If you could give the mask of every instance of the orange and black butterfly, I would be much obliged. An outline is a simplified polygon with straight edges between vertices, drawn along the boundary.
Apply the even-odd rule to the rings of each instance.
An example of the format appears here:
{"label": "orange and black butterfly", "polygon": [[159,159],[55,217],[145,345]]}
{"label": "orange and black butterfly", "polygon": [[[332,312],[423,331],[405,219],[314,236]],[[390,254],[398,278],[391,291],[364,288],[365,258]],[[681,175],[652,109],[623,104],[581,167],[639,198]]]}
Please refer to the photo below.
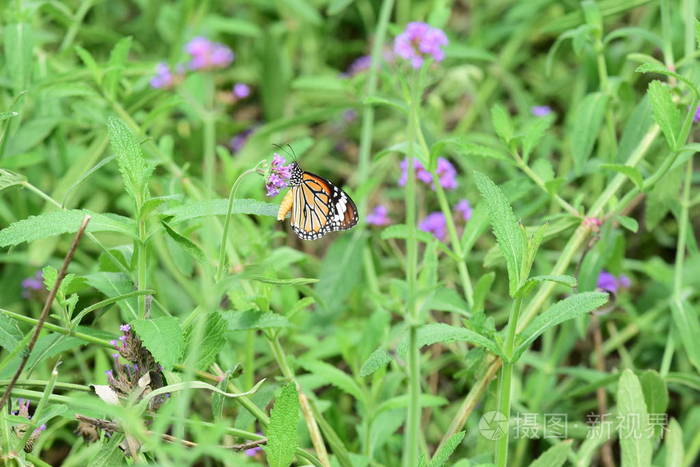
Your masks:
{"label": "orange and black butterfly", "polygon": [[317,175],[302,170],[295,161],[292,165],[291,176],[289,180],[290,189],[280,205],[277,220],[284,220],[287,213],[291,210],[290,224],[297,236],[304,240],[315,240],[330,232],[350,229],[357,223],[358,217],[356,205],[350,197],[342,190],[326,179]]}

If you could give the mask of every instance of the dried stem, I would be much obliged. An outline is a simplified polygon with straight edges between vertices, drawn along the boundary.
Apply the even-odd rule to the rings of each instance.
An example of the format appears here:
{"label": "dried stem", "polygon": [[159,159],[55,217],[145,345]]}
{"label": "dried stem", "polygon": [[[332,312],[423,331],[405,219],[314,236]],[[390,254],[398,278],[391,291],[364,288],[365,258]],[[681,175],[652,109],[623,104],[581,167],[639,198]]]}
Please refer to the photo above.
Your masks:
{"label": "dried stem", "polygon": [[66,274],[69,265],[74,255],[81,238],[84,233],[92,216],[86,215],[81,224],[64,259],[63,263],[60,269],[54,285],[45,301],[43,308],[30,341],[21,359],[20,364],[10,382],[7,386],[0,402],[0,412],[8,401],[13,387],[16,383],[20,376],[38,339],[40,333],[47,318],[55,297]]}

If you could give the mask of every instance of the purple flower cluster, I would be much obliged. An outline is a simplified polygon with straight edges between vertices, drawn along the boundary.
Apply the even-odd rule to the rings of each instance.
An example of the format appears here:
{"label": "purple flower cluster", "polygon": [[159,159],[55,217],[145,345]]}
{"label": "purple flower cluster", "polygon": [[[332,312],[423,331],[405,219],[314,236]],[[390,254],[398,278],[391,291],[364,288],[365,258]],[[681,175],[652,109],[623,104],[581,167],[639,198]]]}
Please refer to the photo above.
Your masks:
{"label": "purple flower cluster", "polygon": [[266,184],[267,196],[272,197],[276,196],[280,190],[287,186],[289,179],[291,176],[291,165],[285,165],[286,161],[280,154],[274,153],[270,167],[269,174],[266,178]]}
{"label": "purple flower cluster", "polygon": [[226,68],[234,59],[234,53],[226,46],[220,43],[211,41],[206,38],[200,36],[194,38],[186,44],[185,49],[191,57],[189,68],[193,70],[202,70],[220,68]]}
{"label": "purple flower cluster", "polygon": [[21,283],[22,291],[22,296],[25,298],[30,298],[36,294],[43,290],[43,274],[41,270],[37,270],[34,276],[29,277],[24,279]]}
{"label": "purple flower cluster", "polygon": [[243,99],[248,97],[249,96],[251,92],[250,88],[247,84],[241,83],[236,83],[233,87],[232,91],[235,98],[239,99]]}
{"label": "purple flower cluster", "polygon": [[[441,186],[445,189],[453,189],[457,188],[458,184],[456,179],[457,171],[450,161],[445,158],[439,157],[437,162],[436,175]],[[416,158],[414,162],[416,177],[418,180],[426,184],[430,184],[434,191],[433,176]],[[397,184],[404,187],[407,181],[408,163],[408,159],[404,159],[400,164],[402,174]]]}
{"label": "purple flower cluster", "polygon": [[629,277],[625,275],[621,275],[618,277],[607,271],[604,270],[600,272],[597,281],[597,287],[602,290],[608,291],[612,293],[616,293],[620,290],[629,288],[631,284]]}
{"label": "purple flower cluster", "polygon": [[391,220],[388,216],[388,210],[386,206],[379,204],[373,210],[373,211],[366,216],[366,220],[367,224],[378,226],[384,226],[390,224]]}
{"label": "purple flower cluster", "polygon": [[461,199],[454,208],[459,217],[466,222],[471,219],[473,210],[468,200],[464,199]]}
{"label": "purple flower cluster", "polygon": [[552,108],[546,105],[542,105],[540,106],[534,106],[531,108],[531,112],[533,116],[538,117],[543,117],[548,115],[552,113]]}
{"label": "purple flower cluster", "polygon": [[430,56],[437,62],[444,60],[444,51],[441,49],[448,44],[448,39],[444,32],[438,28],[434,28],[425,23],[419,22],[412,22],[407,25],[405,30],[395,38],[394,45],[394,52],[398,55],[410,62],[412,67],[416,69],[421,67],[426,56]]}
{"label": "purple flower cluster", "polygon": [[[111,340],[110,343],[116,350],[120,351],[125,348],[126,344],[131,328],[129,324],[120,324],[120,329],[124,334],[117,339],[119,340]],[[116,353],[112,355],[118,359],[119,354]]]}
{"label": "purple flower cluster", "polygon": [[429,214],[419,223],[418,228],[423,231],[433,234],[438,240],[443,241],[447,240],[447,225],[445,215],[441,212],[437,211]]}
{"label": "purple flower cluster", "polygon": [[[26,399],[20,398],[18,400],[18,410],[12,411],[10,414],[31,420],[32,416],[29,415],[30,401]],[[42,424],[33,430],[24,447],[25,452],[31,452],[34,444],[43,431],[47,428],[46,424]],[[18,424],[13,428],[19,437],[23,437],[29,427],[27,424]]]}
{"label": "purple flower cluster", "polygon": [[371,62],[371,55],[363,55],[354,60],[350,65],[347,70],[346,75],[349,76],[354,76],[370,68]]}
{"label": "purple flower cluster", "polygon": [[693,120],[695,123],[700,122],[700,106],[698,106],[695,111],[694,117]]}
{"label": "purple flower cluster", "polygon": [[150,83],[151,87],[158,89],[170,89],[177,83],[181,81],[184,75],[184,69],[182,65],[177,66],[174,73],[167,64],[161,62],[156,65],[156,74],[151,78]]}
{"label": "purple flower cluster", "polygon": [[251,127],[235,135],[229,142],[229,147],[231,151],[235,153],[241,150],[247,141],[250,136],[254,131],[256,129],[253,127]]}

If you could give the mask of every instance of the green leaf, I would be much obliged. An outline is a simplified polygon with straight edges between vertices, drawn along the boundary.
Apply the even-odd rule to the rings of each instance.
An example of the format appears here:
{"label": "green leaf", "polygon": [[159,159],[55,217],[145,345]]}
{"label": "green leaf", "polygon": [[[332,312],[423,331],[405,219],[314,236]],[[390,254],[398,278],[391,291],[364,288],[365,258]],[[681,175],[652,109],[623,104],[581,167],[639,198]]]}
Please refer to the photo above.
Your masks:
{"label": "green leaf", "polygon": [[23,335],[16,321],[2,313],[0,313],[0,347],[8,351],[10,351],[15,348],[23,337]]}
{"label": "green leaf", "polygon": [[700,98],[700,92],[693,81],[678,73],[672,71],[662,64],[654,62],[647,62],[640,65],[635,71],[642,73],[656,73],[661,74],[675,78],[685,83],[691,90],[694,94],[696,98]]}
{"label": "green leaf", "polygon": [[700,336],[700,319],[695,309],[690,308],[690,304],[680,299],[673,299],[671,302],[671,307],[673,322],[681,338],[681,341],[689,359],[697,371],[700,371],[700,341],[697,336]]}
{"label": "green leaf", "polygon": [[234,331],[254,329],[283,328],[291,326],[290,322],[283,316],[276,313],[268,312],[262,312],[255,310],[250,310],[246,311],[240,311],[226,312],[221,315],[224,320],[227,324],[228,331]]}
{"label": "green leaf", "polygon": [[521,284],[520,270],[524,257],[524,252],[526,241],[524,232],[517,220],[505,195],[487,176],[478,171],[474,171],[475,180],[483,199],[488,206],[491,224],[500,249],[506,262],[509,280],[509,292],[512,297]]}
{"label": "green leaf", "polygon": [[627,176],[634,184],[640,191],[643,187],[643,181],[642,176],[639,170],[635,167],[629,166],[622,164],[602,164],[601,168],[612,170],[623,174]]}
{"label": "green leaf", "polygon": [[[179,206],[174,207],[164,210],[162,214],[173,217],[170,221],[172,224],[208,216],[219,216],[227,214],[227,199],[213,199],[215,200],[189,201]],[[279,209],[278,205],[259,201],[252,199],[238,199],[233,202],[232,214],[249,214],[276,217]]]}
{"label": "green leaf", "polygon": [[588,160],[592,151],[604,118],[607,102],[607,96],[599,92],[595,92],[587,95],[575,108],[570,124],[570,133],[571,149],[576,168],[579,172]]}
{"label": "green leaf", "polygon": [[344,10],[355,1],[353,0],[332,0],[329,5],[326,11],[327,15],[332,16],[342,12]]}
{"label": "green leaf", "polygon": [[653,230],[669,211],[675,208],[679,203],[679,193],[683,177],[684,169],[681,167],[669,170],[660,182],[655,184],[649,193],[645,205],[644,219],[646,227],[649,231]]}
{"label": "green leaf", "polygon": [[655,80],[649,84],[647,94],[651,103],[654,119],[661,129],[671,150],[675,150],[678,145],[677,136],[680,130],[681,124],[681,115],[679,110],[674,102],[670,88],[664,83]]}
{"label": "green leaf", "polygon": [[257,38],[261,37],[262,33],[260,27],[253,22],[239,18],[226,15],[226,16],[213,15],[206,18],[207,30],[217,31],[235,35]]}
{"label": "green leaf", "polygon": [[531,463],[529,467],[561,467],[566,461],[571,449],[572,440],[564,440],[566,441],[561,441],[550,448],[539,456],[536,460]]}
{"label": "green leaf", "polygon": [[0,191],[15,185],[22,185],[26,181],[25,177],[19,174],[12,172],[8,170],[0,169]]}
{"label": "green leaf", "polygon": [[102,81],[102,72],[99,66],[95,60],[92,56],[89,51],[79,46],[75,46],[75,50],[78,55],[83,63],[90,71],[92,75],[95,82],[99,85]]}
{"label": "green leaf", "polygon": [[194,389],[204,389],[229,398],[237,398],[250,395],[255,393],[266,380],[262,379],[255,384],[250,390],[240,393],[228,393],[210,384],[200,381],[187,381],[176,383],[161,387],[146,394],[143,397],[139,402],[139,406],[145,406],[148,401],[159,395],[180,391]]}
{"label": "green leaf", "polygon": [[533,289],[536,284],[547,281],[558,283],[566,286],[572,288],[576,287],[578,281],[574,277],[566,275],[541,275],[529,278],[519,289],[516,293],[516,296],[525,296]]}
{"label": "green leaf", "polygon": [[621,420],[618,424],[618,429],[621,452],[621,467],[647,467],[651,465],[652,455],[652,442],[649,436],[649,418],[641,385],[636,375],[631,370],[627,369],[622,372],[618,385],[617,399],[618,414]]}
{"label": "green leaf", "polygon": [[363,271],[363,251],[366,241],[366,237],[361,235],[347,235],[347,236],[336,239],[327,251],[319,272],[320,281],[314,285],[314,290],[321,299],[325,312],[331,314],[336,313],[345,308],[345,300],[352,292],[355,287],[362,283]]}
{"label": "green leaf", "polygon": [[513,162],[511,158],[510,158],[500,150],[494,149],[490,147],[477,144],[465,141],[448,141],[455,146],[458,152],[467,155],[473,155],[505,161],[509,162]]}
{"label": "green leaf", "polygon": [[298,362],[304,369],[326,381],[327,383],[332,385],[349,394],[359,401],[364,401],[365,397],[363,391],[356,381],[351,376],[335,367],[322,361],[312,360],[302,360]]}
{"label": "green leaf", "polygon": [[123,178],[125,188],[136,201],[140,205],[145,199],[148,181],[153,170],[154,166],[146,161],[139,145],[131,131],[123,121],[114,117],[110,117],[107,122],[109,137],[112,148],[116,155],[120,172]]}
{"label": "green leaf", "polygon": [[547,330],[568,320],[581,316],[594,310],[608,302],[608,293],[592,292],[584,292],[566,298],[556,303],[544,312],[535,318],[530,324],[519,336],[525,340],[518,346],[513,359],[515,362],[536,338]]}
{"label": "green leaf", "polygon": [[[405,224],[395,224],[387,227],[381,231],[380,238],[384,240],[395,238],[400,239],[407,239],[409,235],[408,228]],[[428,232],[417,230],[416,233],[416,239],[421,242],[428,244],[435,242],[435,237]],[[455,258],[453,253],[447,247],[443,242],[437,242],[436,247],[445,253]]]}
{"label": "green leaf", "polygon": [[626,216],[618,216],[617,218],[621,225],[628,230],[634,233],[637,233],[639,228],[638,223],[636,219]]}
{"label": "green leaf", "polygon": [[20,115],[18,114],[20,113],[13,111],[9,112],[0,112],[0,121],[1,121],[12,118]]}
{"label": "green leaf", "polygon": [[386,366],[392,359],[389,353],[385,350],[380,348],[375,350],[367,359],[363,364],[360,370],[360,376],[365,377],[370,375],[382,368]]}
{"label": "green leaf", "polygon": [[270,422],[265,431],[268,441],[264,449],[267,457],[267,461],[270,467],[288,467],[291,463],[294,457],[295,450],[298,444],[297,424],[299,417],[299,402],[297,392],[295,387],[295,383],[291,382],[284,386],[271,411]]}
{"label": "green leaf", "polygon": [[527,125],[523,131],[524,135],[522,139],[522,157],[527,162],[532,151],[540,142],[551,125],[554,122],[555,118],[552,114],[540,117],[533,120]]}
{"label": "green leaf", "polygon": [[508,145],[513,137],[514,131],[512,120],[505,107],[499,104],[495,104],[491,110],[491,119],[493,127],[500,138]]}
{"label": "green leaf", "polygon": [[448,461],[450,457],[463,440],[466,434],[466,431],[460,431],[451,436],[434,454],[431,460],[427,464],[421,463],[421,467],[425,465],[428,467],[443,467]]}
{"label": "green leaf", "polygon": [[205,256],[201,248],[191,240],[177,232],[165,221],[161,221],[161,224],[164,228],[167,234],[187,252],[196,260],[201,263],[205,262]]}
{"label": "green leaf", "polygon": [[[110,272],[99,272],[90,274],[84,276],[88,284],[98,290],[107,297],[114,298],[120,297],[134,291],[135,287],[133,282],[126,274]],[[137,302],[135,298],[130,298],[119,302],[120,309],[129,316],[137,318]]]}
{"label": "green leaf", "polygon": [[[487,350],[495,354],[499,355],[500,353],[497,346],[493,341],[482,335],[468,329],[449,325],[444,323],[430,323],[419,328],[417,334],[417,345],[419,349],[425,346],[440,342],[444,343],[457,342],[466,342],[483,347]],[[408,337],[406,334],[399,344],[397,350],[398,355],[406,355],[408,348]]]}
{"label": "green leaf", "polygon": [[77,232],[85,216],[89,214],[92,218],[87,227],[87,232],[101,232],[108,231],[121,233],[130,236],[134,236],[135,224],[131,219],[113,214],[100,214],[85,210],[66,210],[49,212],[34,216],[15,222],[8,227],[0,231],[0,247],[13,246],[25,242],[29,242],[48,237],[69,233]]}
{"label": "green leaf", "polygon": [[129,36],[123,38],[118,41],[111,51],[109,60],[107,64],[107,69],[105,73],[103,86],[108,96],[112,97],[116,97],[117,88],[127,61],[132,42],[132,38]]}
{"label": "green leaf", "polygon": [[201,316],[197,319],[206,319],[202,333],[201,340],[198,342],[193,341],[196,331],[197,321],[193,322],[185,328],[184,337],[185,345],[188,350],[186,354],[192,354],[194,345],[198,347],[198,360],[196,364],[197,369],[206,370],[215,360],[218,354],[226,344],[226,338],[225,333],[227,328],[227,324],[221,316],[220,312],[212,311],[205,316]]}
{"label": "green leaf", "polygon": [[666,451],[665,462],[665,466],[678,466],[683,465],[684,454],[683,435],[682,428],[675,418],[672,418],[668,425],[668,429],[665,436],[665,447]]}
{"label": "green leaf", "polygon": [[14,23],[6,22],[3,28],[4,60],[4,69],[14,89],[16,94],[26,89],[30,81],[35,62],[32,58],[32,51],[34,40],[34,35],[31,25],[27,23]]}
{"label": "green leaf", "polygon": [[177,319],[173,317],[165,316],[157,318],[144,320],[144,319],[133,321],[131,324],[145,347],[149,350],[153,357],[166,371],[170,371],[180,359],[183,353],[184,347],[184,341],[183,334]]}
{"label": "green leaf", "polygon": [[[644,370],[639,377],[649,415],[658,415],[665,414],[668,407],[669,399],[666,383],[662,377],[654,370]],[[663,427],[658,423],[653,425],[655,440],[661,436]]]}

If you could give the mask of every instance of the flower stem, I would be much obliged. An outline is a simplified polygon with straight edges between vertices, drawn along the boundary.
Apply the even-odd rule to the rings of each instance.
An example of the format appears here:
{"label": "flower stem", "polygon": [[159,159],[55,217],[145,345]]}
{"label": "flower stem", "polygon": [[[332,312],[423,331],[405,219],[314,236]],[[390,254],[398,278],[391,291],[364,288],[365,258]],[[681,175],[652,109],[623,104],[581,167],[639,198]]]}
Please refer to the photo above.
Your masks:
{"label": "flower stem", "polygon": [[510,400],[512,372],[514,363],[512,359],[514,352],[516,331],[522,303],[522,298],[518,297],[514,300],[506,331],[506,340],[504,346],[504,351],[507,361],[503,363],[499,385],[498,404],[498,411],[505,417],[506,421],[503,425],[503,434],[498,440],[496,447],[496,464],[500,467],[504,467],[507,465],[509,434]]}
{"label": "flower stem", "polygon": [[216,275],[215,278],[215,282],[217,282],[221,279],[225,265],[225,259],[226,247],[228,243],[228,233],[230,226],[231,217],[233,209],[233,205],[238,188],[243,178],[248,175],[255,172],[257,170],[257,166],[247,170],[240,175],[233,184],[229,195],[226,214],[220,246],[219,257]]}
{"label": "flower stem", "polygon": [[419,446],[418,441],[420,426],[420,357],[417,342],[417,333],[419,325],[419,317],[416,305],[416,281],[417,259],[415,163],[418,141],[418,130],[417,126],[419,99],[419,93],[414,91],[411,101],[411,114],[409,118],[408,135],[411,142],[411,153],[408,159],[408,170],[405,194],[406,220],[408,235],[406,247],[406,267],[407,299],[405,316],[409,329],[409,348],[408,363],[409,397],[403,467],[413,467],[417,464]]}

